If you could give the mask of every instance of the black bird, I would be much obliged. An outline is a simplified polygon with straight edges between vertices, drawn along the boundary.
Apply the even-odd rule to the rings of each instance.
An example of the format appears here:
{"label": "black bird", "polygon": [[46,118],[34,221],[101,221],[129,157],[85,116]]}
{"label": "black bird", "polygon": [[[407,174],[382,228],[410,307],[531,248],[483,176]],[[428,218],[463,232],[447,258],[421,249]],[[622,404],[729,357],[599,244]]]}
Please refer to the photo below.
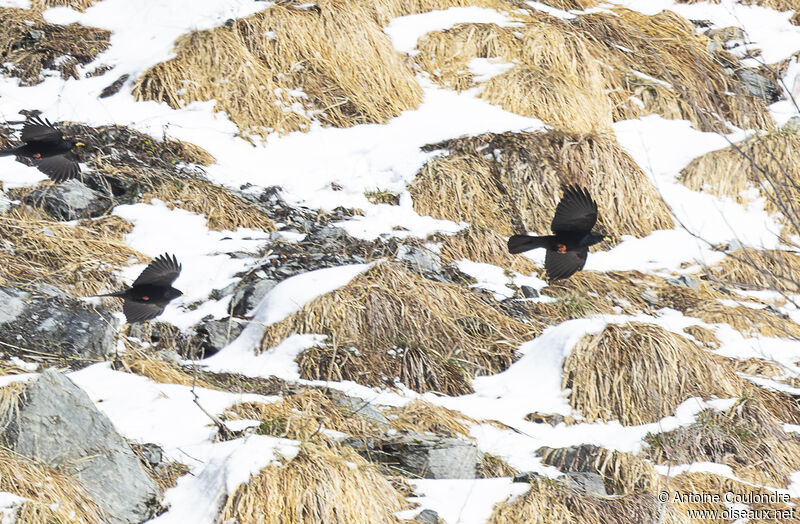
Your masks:
{"label": "black bird", "polygon": [[514,235],[508,239],[508,248],[510,253],[515,254],[541,247],[546,247],[545,268],[550,281],[568,278],[585,266],[589,246],[610,238],[592,231],[597,219],[597,206],[586,189],[568,185],[564,190],[564,195],[557,206],[551,226],[554,235],[542,236]]}
{"label": "black bird", "polygon": [[154,318],[160,315],[171,300],[184,294],[171,286],[180,274],[182,267],[178,262],[174,255],[163,254],[156,258],[151,264],[146,267],[129,289],[113,293],[95,296],[100,297],[119,297],[124,299],[123,311],[128,323],[143,322]]}
{"label": "black bird", "polygon": [[79,176],[80,172],[79,159],[72,151],[72,147],[85,145],[80,142],[64,139],[62,133],[49,120],[34,116],[24,123],[20,140],[24,143],[12,148],[0,150],[0,156],[14,155],[18,157],[26,157],[34,160],[37,168],[55,182],[59,183]]}

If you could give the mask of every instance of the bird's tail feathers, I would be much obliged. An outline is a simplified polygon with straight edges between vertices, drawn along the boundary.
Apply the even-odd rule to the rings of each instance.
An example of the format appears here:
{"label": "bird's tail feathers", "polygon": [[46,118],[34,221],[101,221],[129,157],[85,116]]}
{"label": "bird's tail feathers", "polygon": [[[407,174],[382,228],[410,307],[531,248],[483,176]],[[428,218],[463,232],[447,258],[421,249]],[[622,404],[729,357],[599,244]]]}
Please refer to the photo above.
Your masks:
{"label": "bird's tail feathers", "polygon": [[543,247],[547,247],[548,243],[548,237],[544,237],[524,235],[512,235],[508,241],[508,249],[511,254],[517,254],[536,248]]}

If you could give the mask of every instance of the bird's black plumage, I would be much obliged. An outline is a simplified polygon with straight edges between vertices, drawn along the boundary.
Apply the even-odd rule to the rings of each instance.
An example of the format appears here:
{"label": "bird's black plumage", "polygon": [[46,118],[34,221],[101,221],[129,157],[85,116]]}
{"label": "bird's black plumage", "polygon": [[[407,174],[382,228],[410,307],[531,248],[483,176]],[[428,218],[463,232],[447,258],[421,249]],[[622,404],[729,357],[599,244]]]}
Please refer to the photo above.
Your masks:
{"label": "bird's black plumage", "polygon": [[163,254],[158,257],[149,265],[143,271],[129,289],[113,293],[96,296],[105,297],[119,297],[124,299],[123,312],[129,323],[142,322],[153,319],[161,314],[170,301],[182,295],[182,292],[172,287],[172,284],[180,274],[182,267],[178,262],[174,255]]}
{"label": "bird's black plumage", "polygon": [[35,116],[30,118],[23,126],[21,137],[23,144],[7,149],[0,150],[0,156],[14,155],[18,157],[26,157],[34,160],[37,168],[55,182],[62,182],[69,179],[78,177],[80,173],[79,158],[72,152],[72,148],[81,143],[71,140],[65,140],[62,133],[48,120]]}
{"label": "bird's black plumage", "polygon": [[508,241],[509,253],[515,254],[541,247],[546,248],[545,269],[550,280],[566,279],[584,267],[590,246],[603,241],[605,236],[591,231],[597,220],[597,206],[586,189],[568,185],[564,190],[564,195],[557,206],[551,226],[553,235],[544,236],[512,235]]}

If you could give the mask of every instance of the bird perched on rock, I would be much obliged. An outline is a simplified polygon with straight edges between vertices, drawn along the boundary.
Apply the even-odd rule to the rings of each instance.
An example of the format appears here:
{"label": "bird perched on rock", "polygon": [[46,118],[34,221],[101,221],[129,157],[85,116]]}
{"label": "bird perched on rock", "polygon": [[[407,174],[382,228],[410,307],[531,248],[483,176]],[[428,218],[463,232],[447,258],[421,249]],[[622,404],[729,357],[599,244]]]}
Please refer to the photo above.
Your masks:
{"label": "bird perched on rock", "polygon": [[592,231],[597,219],[597,206],[586,189],[568,185],[564,190],[564,195],[557,206],[551,226],[554,235],[543,236],[513,235],[508,240],[509,253],[515,254],[541,247],[546,248],[545,269],[550,280],[566,279],[582,268],[586,261],[589,246],[610,239],[603,235]]}
{"label": "bird perched on rock", "polygon": [[128,323],[143,322],[154,318],[160,315],[171,300],[184,294],[171,286],[180,274],[182,267],[178,262],[174,255],[163,254],[158,257],[149,265],[143,271],[129,289],[113,293],[95,296],[100,297],[119,297],[124,299],[123,311]]}
{"label": "bird perched on rock", "polygon": [[0,156],[14,155],[18,157],[26,157],[34,160],[37,168],[55,182],[59,183],[72,178],[76,178],[80,173],[79,159],[72,151],[72,147],[85,145],[80,142],[64,139],[62,133],[47,119],[42,120],[40,116],[33,116],[26,121],[22,129],[21,140],[23,144],[7,149],[0,150]]}

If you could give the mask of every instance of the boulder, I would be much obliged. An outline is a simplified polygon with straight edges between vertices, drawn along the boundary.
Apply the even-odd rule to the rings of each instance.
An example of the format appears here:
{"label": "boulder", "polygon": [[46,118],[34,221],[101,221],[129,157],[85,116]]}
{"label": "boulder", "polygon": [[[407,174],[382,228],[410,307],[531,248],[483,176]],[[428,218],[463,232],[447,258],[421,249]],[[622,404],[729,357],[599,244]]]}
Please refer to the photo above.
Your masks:
{"label": "boulder", "polygon": [[48,369],[29,386],[21,398],[19,412],[2,434],[5,445],[17,452],[74,475],[106,514],[109,523],[140,523],[154,516],[160,507],[161,492],[153,480],[148,476],[134,452],[114,428],[109,419],[97,409],[86,393],[65,376]]}
{"label": "boulder", "polygon": [[474,443],[455,438],[446,438],[409,431],[405,431],[379,439],[347,439],[342,443],[354,447],[364,456],[370,460],[386,464],[402,473],[412,477],[434,479],[468,479],[477,478],[477,471],[483,456]]}
{"label": "boulder", "polygon": [[52,288],[43,286],[34,291],[29,291],[0,285],[0,341],[16,346],[55,356],[75,356],[90,359],[102,358],[114,353],[117,325],[118,321],[111,314],[102,314],[92,309],[86,304]]}
{"label": "boulder", "polygon": [[113,205],[110,198],[88,187],[78,180],[72,179],[53,186],[48,186],[34,190],[24,198],[23,202],[29,205],[40,207],[49,215],[56,219],[66,221],[101,216]]}

